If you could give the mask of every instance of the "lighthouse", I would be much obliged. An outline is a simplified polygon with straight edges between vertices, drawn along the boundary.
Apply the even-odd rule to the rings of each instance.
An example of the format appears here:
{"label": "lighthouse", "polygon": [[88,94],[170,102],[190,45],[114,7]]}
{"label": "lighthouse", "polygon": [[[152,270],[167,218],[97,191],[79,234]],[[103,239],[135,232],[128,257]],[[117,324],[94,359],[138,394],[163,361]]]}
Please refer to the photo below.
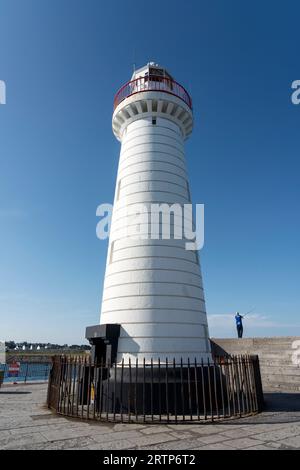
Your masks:
{"label": "lighthouse", "polygon": [[[113,133],[121,144],[107,257],[99,326],[87,327],[86,336],[93,345],[94,360],[103,360],[118,364],[130,361],[183,361],[194,360],[207,362],[211,355],[203,286],[198,252],[186,249],[186,239],[173,237],[163,238],[161,234],[167,221],[159,219],[159,230],[153,238],[151,230],[149,214],[153,205],[183,206],[191,203],[191,199],[185,153],[185,142],[191,134],[193,126],[192,100],[185,88],[176,81],[165,68],[152,62],[134,71],[131,78],[115,95],[112,122]],[[174,234],[176,226],[182,222],[170,213],[170,234]],[[127,236],[131,228],[138,231],[142,236],[138,237]],[[141,217],[141,207],[145,208],[145,217],[137,219],[137,211]]]}
{"label": "lighthouse", "polygon": [[111,222],[100,316],[100,323],[86,328],[86,337],[92,346],[91,353],[83,357],[68,358],[64,356],[53,360],[48,387],[48,406],[65,415],[100,421],[147,423],[182,423],[186,421],[207,422],[236,416],[241,417],[256,413],[262,409],[263,399],[258,356],[232,356],[210,343],[198,249],[202,242],[197,230],[198,214],[195,221],[196,230],[190,228],[194,220],[192,208],[184,146],[193,129],[192,101],[187,91],[160,65],[151,62],[134,72],[130,80],[120,88],[115,95],[112,122],[113,133],[120,143],[120,154]]}

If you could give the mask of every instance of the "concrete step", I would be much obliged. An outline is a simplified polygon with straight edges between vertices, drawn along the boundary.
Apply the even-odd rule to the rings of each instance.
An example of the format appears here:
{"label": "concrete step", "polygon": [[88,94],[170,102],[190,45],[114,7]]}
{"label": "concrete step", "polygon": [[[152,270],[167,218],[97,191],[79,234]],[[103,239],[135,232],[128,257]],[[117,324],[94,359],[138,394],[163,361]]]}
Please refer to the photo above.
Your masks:
{"label": "concrete step", "polygon": [[276,383],[284,382],[288,384],[298,384],[300,387],[300,376],[287,375],[279,374],[272,374],[272,376],[265,374],[262,373],[261,375],[265,382],[269,382]]}
{"label": "concrete step", "polygon": [[295,369],[292,367],[275,367],[273,368],[260,366],[261,374],[266,375],[277,375],[284,376],[289,377],[287,376],[297,377],[299,381],[300,377],[300,369]]}
{"label": "concrete step", "polygon": [[287,385],[285,384],[280,384],[276,386],[270,385],[265,385],[263,388],[264,393],[278,392],[285,393],[299,393],[300,391],[300,387],[296,387],[291,385],[287,388]]}
{"label": "concrete step", "polygon": [[298,367],[293,365],[291,361],[284,363],[286,362],[282,362],[276,361],[277,362],[260,361],[260,364],[261,368],[272,368],[272,369],[281,367],[289,369],[290,368],[291,368],[296,371],[297,371]]}
{"label": "concrete step", "polygon": [[258,355],[260,359],[260,361],[266,361],[273,362],[271,361],[278,362],[283,362],[288,363],[288,362],[292,363],[292,354],[286,355],[288,354],[285,355],[279,352],[277,353],[279,354],[274,353],[270,354],[265,354],[260,352]]}

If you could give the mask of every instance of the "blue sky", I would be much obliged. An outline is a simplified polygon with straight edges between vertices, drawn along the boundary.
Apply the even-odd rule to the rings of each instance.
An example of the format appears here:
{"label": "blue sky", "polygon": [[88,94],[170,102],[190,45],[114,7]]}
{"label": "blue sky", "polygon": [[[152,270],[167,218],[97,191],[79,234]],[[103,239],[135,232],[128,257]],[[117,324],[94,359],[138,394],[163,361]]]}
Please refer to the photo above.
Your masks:
{"label": "blue sky", "polygon": [[28,341],[83,342],[85,326],[98,323],[107,243],[96,239],[96,207],[102,202],[112,202],[120,146],[111,132],[112,101],[116,90],[131,77],[133,61],[140,66],[152,59],[167,67],[176,80],[185,85],[192,94],[195,119],[194,131],[187,145],[187,158],[193,203],[205,203],[205,243],[201,257],[211,336],[230,336],[235,334],[232,314],[237,310],[243,312],[256,307],[245,323],[245,336],[292,335],[300,334],[299,181],[300,107],[291,103],[291,82],[300,78],[299,51],[299,1],[272,2],[228,0],[210,1],[153,1],[149,4],[125,0],[109,3],[96,0],[0,0],[0,79],[5,80],[7,88],[7,104],[0,107],[0,309],[2,338]]}

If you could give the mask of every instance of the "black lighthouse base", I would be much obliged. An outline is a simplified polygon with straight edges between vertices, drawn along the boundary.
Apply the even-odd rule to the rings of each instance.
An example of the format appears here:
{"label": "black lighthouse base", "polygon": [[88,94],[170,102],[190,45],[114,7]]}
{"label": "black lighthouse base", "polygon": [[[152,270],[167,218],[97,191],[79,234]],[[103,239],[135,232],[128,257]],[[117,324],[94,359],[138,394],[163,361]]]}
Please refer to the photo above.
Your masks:
{"label": "black lighthouse base", "polygon": [[183,416],[192,418],[196,416],[208,416],[215,417],[237,415],[241,416],[262,409],[263,399],[258,358],[250,356],[232,357],[221,357],[211,362],[203,363],[192,358],[184,363],[172,361],[132,361],[117,363],[118,342],[121,328],[120,324],[104,324],[86,327],[86,337],[92,346],[91,357],[88,363],[76,365],[73,373],[78,383],[78,400],[81,407],[86,408],[88,413],[92,406],[94,416],[111,416],[115,419],[116,415],[139,416],[171,416]]}
{"label": "black lighthouse base", "polygon": [[164,362],[157,363],[141,361],[116,363],[91,361],[90,357],[76,357],[54,356],[48,384],[48,406],[60,414],[85,419],[102,420],[116,422],[162,422],[175,423],[183,421],[211,421],[254,414],[262,410],[264,405],[258,356],[244,356],[216,358],[211,362],[193,361],[184,363]]}
{"label": "black lighthouse base", "polygon": [[95,395],[95,403],[98,412],[138,415],[204,415],[221,409],[227,399],[226,381],[220,369],[214,365],[192,366],[177,366],[162,364],[159,368],[157,364],[152,366],[148,364],[144,366],[128,368],[115,366],[107,370],[102,384],[98,383]]}
{"label": "black lighthouse base", "polygon": [[[104,324],[86,327],[86,337],[92,346],[91,355],[91,367],[86,371],[94,385],[95,405],[97,412],[143,414],[165,414],[204,413],[209,409],[220,406],[226,395],[226,386],[219,368],[211,364],[206,365],[174,363],[140,363],[116,364],[120,324]],[[87,389],[88,380],[86,376],[82,381],[81,400],[83,404],[88,404],[89,396]],[[101,374],[97,370],[100,366]]]}

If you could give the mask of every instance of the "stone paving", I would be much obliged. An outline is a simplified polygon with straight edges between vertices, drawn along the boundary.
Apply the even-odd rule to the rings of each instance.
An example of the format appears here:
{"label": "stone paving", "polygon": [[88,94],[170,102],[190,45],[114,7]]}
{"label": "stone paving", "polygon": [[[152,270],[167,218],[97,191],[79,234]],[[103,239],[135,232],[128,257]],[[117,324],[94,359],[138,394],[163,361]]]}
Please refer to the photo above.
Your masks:
{"label": "stone paving", "polygon": [[253,450],[300,449],[300,394],[266,394],[267,409],[259,415],[249,418],[245,418],[224,422],[220,424],[186,424],[170,425],[112,424],[81,421],[57,416],[47,409],[45,403],[47,384],[30,384],[28,385],[11,385],[3,386],[0,391],[0,449],[97,449],[112,450],[119,449],[180,450],[223,450],[242,449]]}

